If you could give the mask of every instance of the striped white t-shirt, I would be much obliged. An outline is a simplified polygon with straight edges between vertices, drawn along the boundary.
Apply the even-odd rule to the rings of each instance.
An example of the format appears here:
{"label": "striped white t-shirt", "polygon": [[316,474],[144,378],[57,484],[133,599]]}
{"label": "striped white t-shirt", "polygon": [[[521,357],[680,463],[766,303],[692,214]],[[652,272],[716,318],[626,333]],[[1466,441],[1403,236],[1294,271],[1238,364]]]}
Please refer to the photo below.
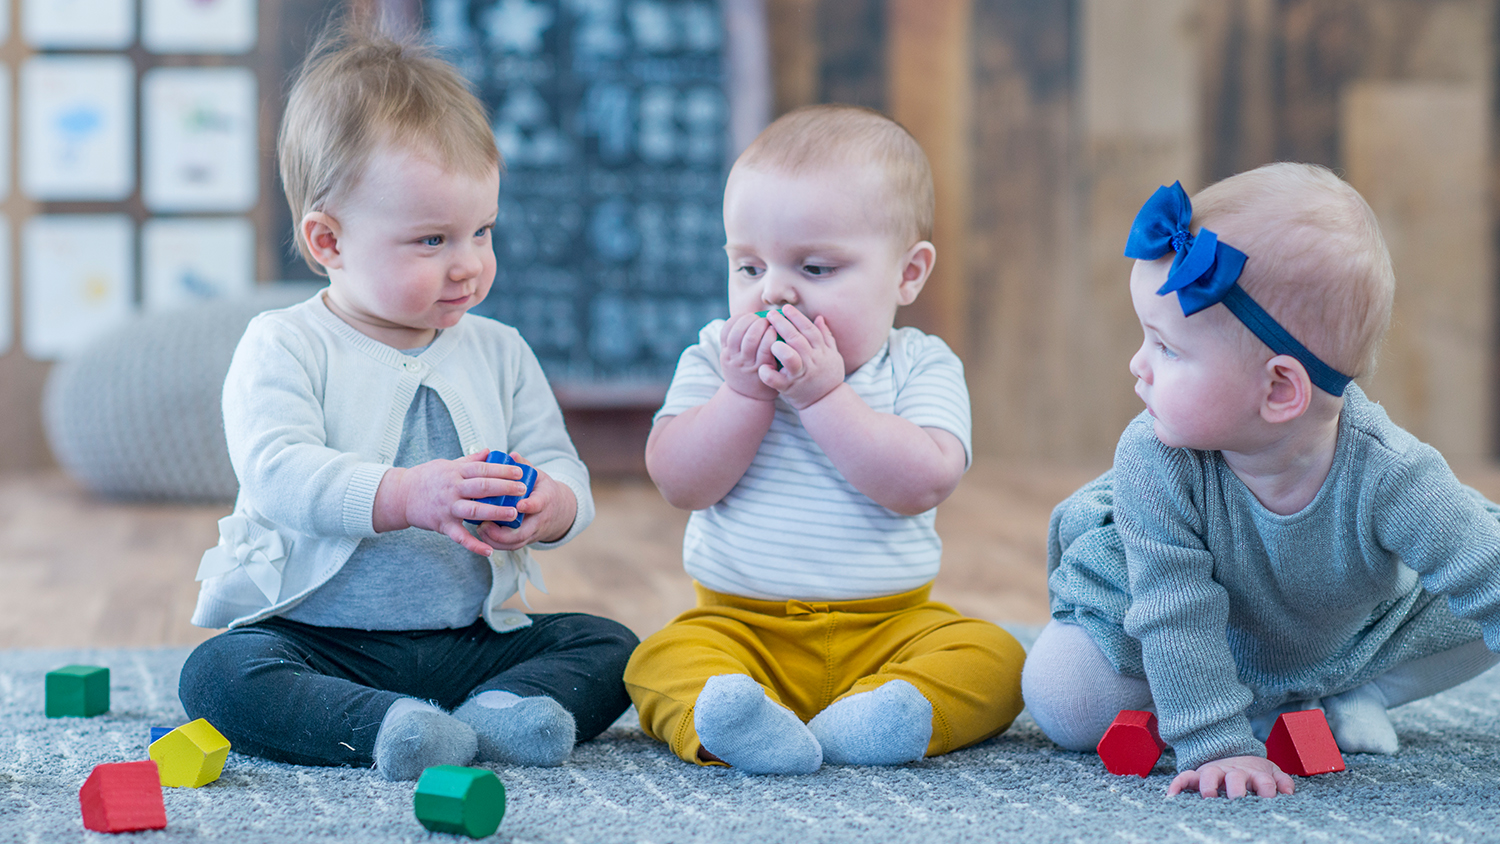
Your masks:
{"label": "striped white t-shirt", "polygon": [[[745,476],[720,502],[691,514],[684,538],[684,567],[691,576],[714,591],[758,599],[851,600],[897,594],[933,581],[940,567],[941,543],[934,526],[935,509],[911,517],[879,505],[848,482],[803,427],[795,410],[778,398],[774,420]],[[922,427],[946,430],[962,442],[968,463],[971,458],[971,416],[961,361],[942,340],[911,328],[899,328],[872,359],[845,380],[876,412],[894,413]],[[720,360],[720,334],[724,320],[715,320],[701,330],[699,343],[684,351],[657,420],[708,402],[723,382]]]}

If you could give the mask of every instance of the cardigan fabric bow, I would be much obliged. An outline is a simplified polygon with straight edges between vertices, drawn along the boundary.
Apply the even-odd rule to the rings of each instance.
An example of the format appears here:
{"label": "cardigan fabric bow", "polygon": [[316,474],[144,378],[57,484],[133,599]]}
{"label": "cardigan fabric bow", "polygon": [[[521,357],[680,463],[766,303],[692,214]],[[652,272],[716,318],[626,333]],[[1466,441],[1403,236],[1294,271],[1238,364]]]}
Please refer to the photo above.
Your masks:
{"label": "cardigan fabric bow", "polygon": [[1156,260],[1171,251],[1176,253],[1165,283],[1156,291],[1159,296],[1176,291],[1185,318],[1215,304],[1222,303],[1277,355],[1289,355],[1303,364],[1313,385],[1335,396],[1341,396],[1351,379],[1329,366],[1299,342],[1250,297],[1238,283],[1248,256],[1218,239],[1216,232],[1201,228],[1196,236],[1191,233],[1192,203],[1179,182],[1158,188],[1137,214],[1126,245],[1124,256],[1139,260]]}

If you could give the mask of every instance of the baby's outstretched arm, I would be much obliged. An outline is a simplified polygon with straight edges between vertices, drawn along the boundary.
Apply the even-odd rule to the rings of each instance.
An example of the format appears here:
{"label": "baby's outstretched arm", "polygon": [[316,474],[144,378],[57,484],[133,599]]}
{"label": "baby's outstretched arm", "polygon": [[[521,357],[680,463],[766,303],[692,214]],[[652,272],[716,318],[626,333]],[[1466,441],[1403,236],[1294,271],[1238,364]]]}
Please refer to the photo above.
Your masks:
{"label": "baby's outstretched arm", "polygon": [[[537,476],[532,493],[517,503],[513,511],[525,516],[519,528],[511,528],[493,521],[485,521],[478,530],[479,536],[492,547],[505,550],[515,550],[535,542],[551,542],[561,539],[571,529],[577,514],[577,501],[572,489],[557,481],[541,469],[537,469]],[[519,453],[510,453],[513,460],[530,465]],[[497,521],[504,522],[513,521],[514,515],[501,515]],[[519,467],[508,467],[520,478]],[[508,514],[512,508],[497,508]]]}
{"label": "baby's outstretched arm", "polygon": [[1267,759],[1256,756],[1238,756],[1216,760],[1177,775],[1169,786],[1168,797],[1184,791],[1197,790],[1205,798],[1217,796],[1221,784],[1227,798],[1232,799],[1245,796],[1252,790],[1260,797],[1269,798],[1281,794],[1292,794],[1295,788],[1291,777]]}
{"label": "baby's outstretched arm", "polygon": [[511,509],[481,503],[478,498],[524,494],[524,486],[517,478],[521,472],[517,467],[485,462],[486,450],[455,460],[433,460],[409,468],[393,467],[384,474],[375,495],[373,525],[377,533],[417,527],[444,534],[474,553],[488,555],[492,549],[465,529],[464,520],[513,519]]}
{"label": "baby's outstretched arm", "polygon": [[667,501],[677,508],[692,510],[707,508],[727,495],[748,469],[774,417],[776,391],[761,382],[758,369],[773,362],[769,349],[777,337],[764,319],[748,313],[727,322],[722,333],[720,362],[725,381],[707,402],[655,422],[645,450],[648,472]]}
{"label": "baby's outstretched arm", "polygon": [[886,508],[909,516],[924,512],[944,501],[954,491],[965,469],[966,454],[960,439],[945,430],[921,427],[897,415],[875,411],[844,380],[844,364],[831,331],[821,316],[814,322],[789,305],[781,312],[768,314],[773,325],[786,341],[775,348],[783,368],[761,367],[760,378],[775,389],[797,410],[802,424],[840,472],[855,488]]}

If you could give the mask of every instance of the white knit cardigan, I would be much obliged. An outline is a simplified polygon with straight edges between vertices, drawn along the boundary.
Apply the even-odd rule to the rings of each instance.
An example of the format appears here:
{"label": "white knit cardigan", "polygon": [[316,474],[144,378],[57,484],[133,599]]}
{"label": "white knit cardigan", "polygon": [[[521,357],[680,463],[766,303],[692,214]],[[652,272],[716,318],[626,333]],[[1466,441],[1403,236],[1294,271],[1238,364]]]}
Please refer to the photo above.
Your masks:
{"label": "white knit cardigan", "polygon": [[[286,611],[332,577],[348,559],[361,539],[372,536],[375,492],[395,456],[405,415],[420,385],[433,389],[447,406],[465,455],[488,448],[517,452],[573,492],[578,502],[575,522],[559,541],[535,545],[546,549],[570,541],[592,521],[594,510],[587,471],[567,435],[559,408],[535,356],[513,327],[468,314],[417,356],[410,356],[361,334],[329,311],[320,293],[305,302],[255,317],[237,347],[224,386],[223,407],[227,445],[240,488],[233,514],[221,521],[221,542],[205,554],[198,578],[203,581],[192,624],[205,627],[239,627]],[[500,605],[538,574],[527,549],[492,555],[494,582],[484,610],[487,623],[501,632],[529,625],[526,615]]]}

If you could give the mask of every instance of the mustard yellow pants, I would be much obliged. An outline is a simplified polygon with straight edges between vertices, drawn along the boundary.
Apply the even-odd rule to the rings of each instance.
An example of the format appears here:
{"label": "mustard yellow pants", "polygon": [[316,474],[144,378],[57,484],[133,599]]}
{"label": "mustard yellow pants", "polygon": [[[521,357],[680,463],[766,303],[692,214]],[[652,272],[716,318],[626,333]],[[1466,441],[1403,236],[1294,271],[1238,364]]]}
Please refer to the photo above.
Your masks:
{"label": "mustard yellow pants", "polygon": [[890,680],[901,679],[913,684],[933,706],[933,733],[925,755],[935,756],[988,739],[1006,729],[1023,708],[1020,680],[1025,651],[1013,637],[994,624],[962,616],[948,606],[929,600],[930,584],[903,594],[855,601],[819,602],[756,600],[718,593],[696,584],[699,604],[638,645],[624,673],[625,684],[647,734],[667,743],[680,758],[702,764],[693,716],[696,700],[710,676],[745,673],[763,686],[769,697],[792,710],[804,723],[842,697],[873,689]]}

